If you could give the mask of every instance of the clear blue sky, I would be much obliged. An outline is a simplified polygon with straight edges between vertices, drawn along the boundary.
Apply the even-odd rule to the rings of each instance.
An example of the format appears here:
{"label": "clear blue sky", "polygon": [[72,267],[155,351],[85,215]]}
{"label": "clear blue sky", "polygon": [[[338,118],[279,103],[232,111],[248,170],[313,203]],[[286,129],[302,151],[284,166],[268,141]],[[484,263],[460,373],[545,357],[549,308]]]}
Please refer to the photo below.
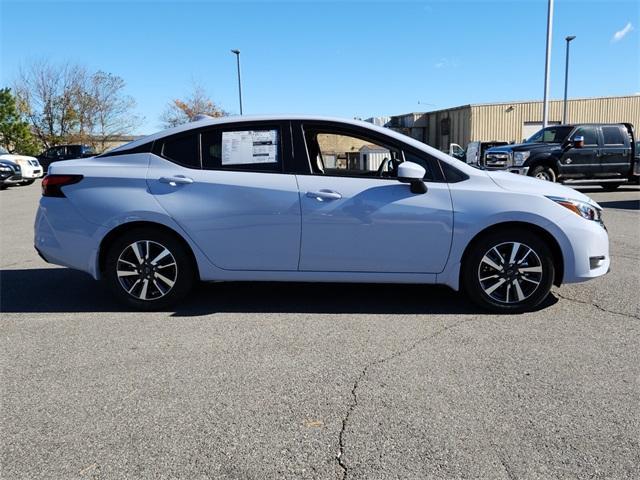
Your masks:
{"label": "clear blue sky", "polygon": [[[352,117],[366,117],[436,109],[476,102],[538,99],[542,98],[547,0],[487,2],[428,1],[270,2],[42,2],[0,0],[1,55],[0,86],[11,85],[19,67],[37,59],[75,62],[123,76],[128,94],[137,100],[137,112],[146,118],[137,133],[150,133],[159,129],[159,117],[170,100],[188,95],[194,81],[203,85],[211,97],[227,111],[238,112],[235,56],[228,49],[241,49],[245,113],[313,113]],[[640,93],[640,2],[556,0],[552,61],[551,98],[562,98],[564,73],[564,36],[578,35],[572,46],[570,96],[579,97]],[[631,30],[616,41],[612,38],[630,22]]]}

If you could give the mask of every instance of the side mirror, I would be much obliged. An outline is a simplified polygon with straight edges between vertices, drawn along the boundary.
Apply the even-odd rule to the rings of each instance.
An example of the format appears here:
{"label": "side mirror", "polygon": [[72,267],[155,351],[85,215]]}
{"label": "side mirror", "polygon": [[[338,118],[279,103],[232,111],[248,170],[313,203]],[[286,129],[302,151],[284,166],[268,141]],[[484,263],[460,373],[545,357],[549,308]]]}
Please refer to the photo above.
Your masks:
{"label": "side mirror", "polygon": [[582,136],[575,136],[573,140],[573,147],[576,148],[580,148],[584,147],[584,137]]}
{"label": "side mirror", "polygon": [[398,180],[401,182],[410,184],[411,189],[411,193],[422,194],[427,192],[427,188],[423,180],[426,173],[426,170],[421,166],[413,162],[405,161],[398,165]]}

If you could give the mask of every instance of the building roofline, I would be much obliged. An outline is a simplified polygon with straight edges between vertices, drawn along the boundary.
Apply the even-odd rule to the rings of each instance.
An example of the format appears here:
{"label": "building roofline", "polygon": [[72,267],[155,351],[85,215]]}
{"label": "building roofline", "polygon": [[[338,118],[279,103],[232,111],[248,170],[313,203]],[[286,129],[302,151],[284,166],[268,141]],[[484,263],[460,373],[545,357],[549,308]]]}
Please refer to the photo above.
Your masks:
{"label": "building roofline", "polygon": [[[400,117],[408,115],[421,115],[437,113],[474,107],[479,107],[503,105],[523,104],[542,103],[544,100],[515,100],[513,101],[490,102],[480,103],[472,103],[441,109],[432,110],[424,112],[412,112],[396,115],[392,115],[392,117]],[[632,94],[627,95],[611,96],[583,97],[568,98],[569,102],[573,101],[596,100],[612,99],[635,98],[640,98],[640,95]],[[564,99],[550,99],[549,102],[562,102]]]}

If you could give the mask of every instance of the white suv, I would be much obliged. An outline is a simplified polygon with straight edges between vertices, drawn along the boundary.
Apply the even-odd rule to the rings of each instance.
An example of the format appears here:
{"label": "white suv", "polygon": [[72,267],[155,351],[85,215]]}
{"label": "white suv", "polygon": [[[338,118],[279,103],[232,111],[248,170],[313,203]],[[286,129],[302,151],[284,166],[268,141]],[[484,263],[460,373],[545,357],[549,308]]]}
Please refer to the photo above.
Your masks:
{"label": "white suv", "polygon": [[37,179],[43,176],[43,168],[35,157],[13,154],[9,153],[5,148],[0,147],[0,160],[8,160],[18,164],[21,168],[23,181],[20,184],[26,185],[30,185]]}

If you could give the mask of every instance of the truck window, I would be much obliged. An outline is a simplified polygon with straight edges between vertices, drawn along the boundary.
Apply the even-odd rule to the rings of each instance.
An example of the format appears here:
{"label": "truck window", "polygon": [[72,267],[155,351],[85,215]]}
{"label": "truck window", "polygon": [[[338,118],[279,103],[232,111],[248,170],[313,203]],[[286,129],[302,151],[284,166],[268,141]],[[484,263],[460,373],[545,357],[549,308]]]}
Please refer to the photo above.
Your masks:
{"label": "truck window", "polygon": [[598,139],[596,127],[592,126],[583,126],[577,128],[572,137],[574,141],[577,136],[584,136],[584,146],[591,145],[598,145]]}
{"label": "truck window", "polygon": [[624,137],[620,127],[616,126],[602,126],[602,130],[604,142],[604,145],[624,145],[625,143]]}

